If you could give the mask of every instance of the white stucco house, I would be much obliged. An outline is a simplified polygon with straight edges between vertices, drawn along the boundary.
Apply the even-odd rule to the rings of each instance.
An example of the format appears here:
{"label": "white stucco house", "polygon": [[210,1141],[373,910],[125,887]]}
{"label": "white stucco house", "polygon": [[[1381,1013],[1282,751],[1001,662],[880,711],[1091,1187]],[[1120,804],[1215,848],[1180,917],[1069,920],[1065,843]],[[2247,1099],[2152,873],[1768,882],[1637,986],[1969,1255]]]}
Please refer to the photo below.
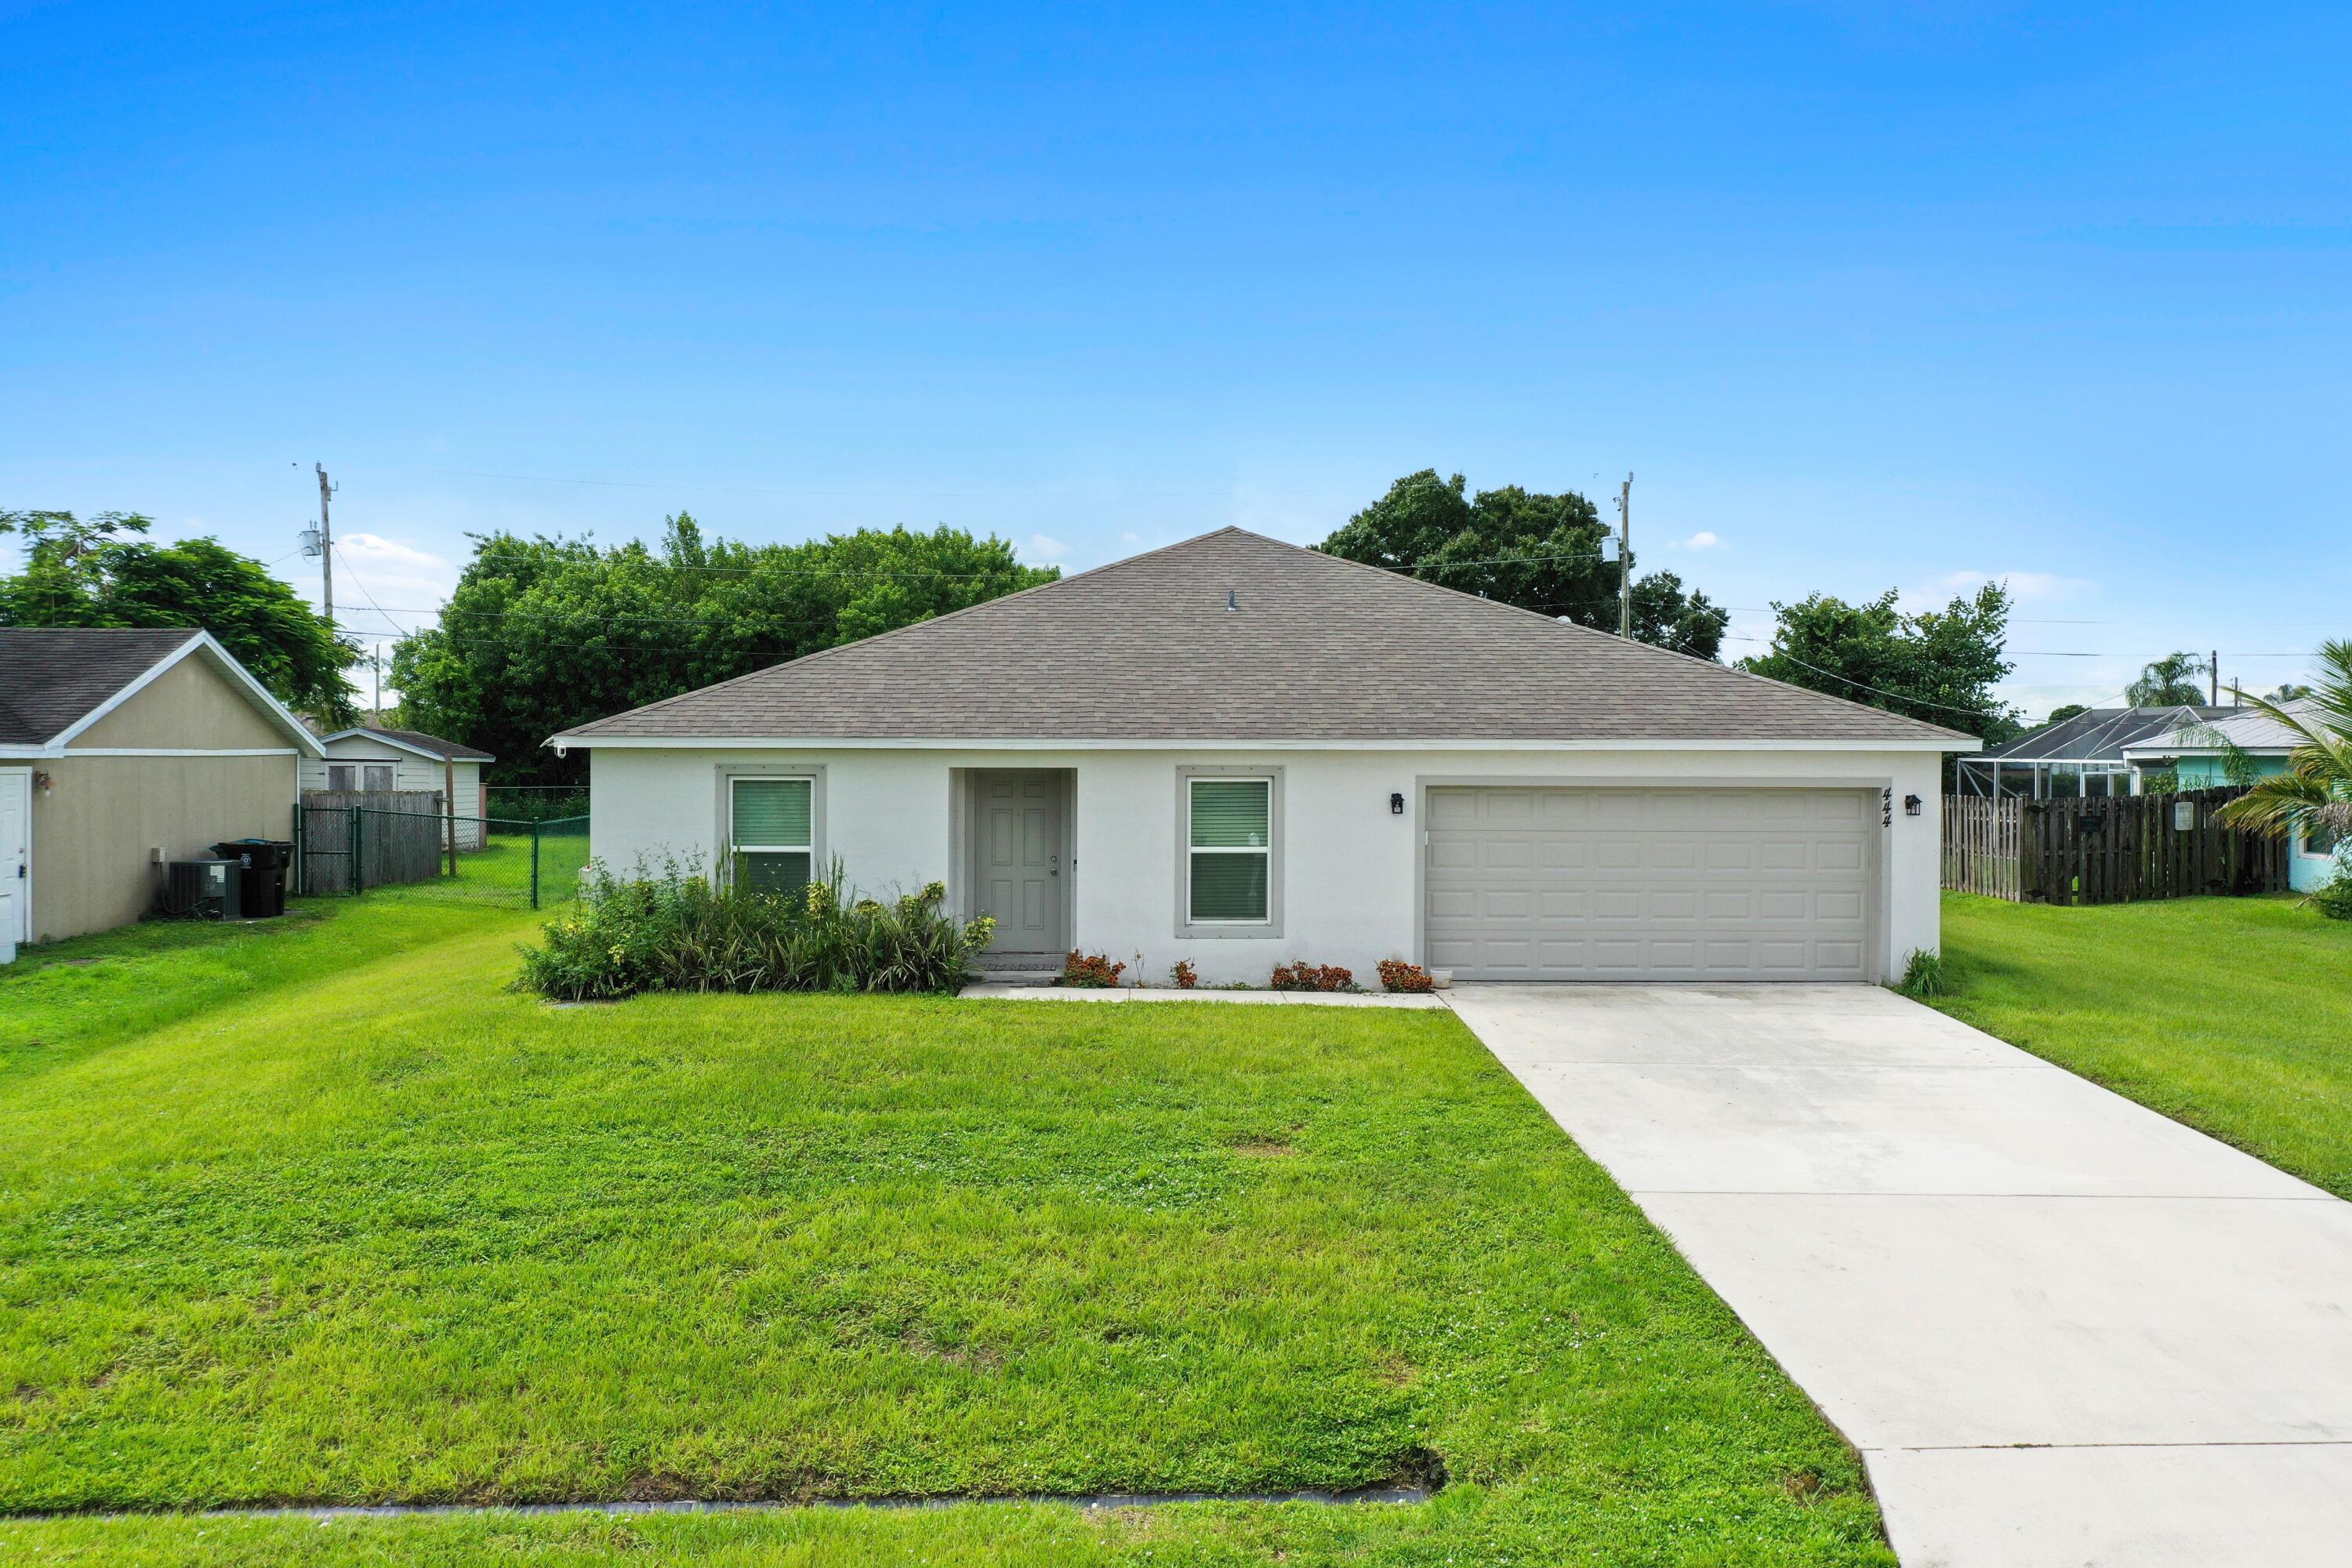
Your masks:
{"label": "white stucco house", "polygon": [[991,968],[1048,971],[1072,948],[1107,953],[1148,981],[1189,958],[1204,981],[1265,982],[1274,964],[1297,958],[1350,966],[1366,981],[1383,957],[1451,969],[1458,980],[1880,981],[1937,943],[1940,756],[1973,747],[1971,737],[1230,528],[953,614],[582,726],[551,742],[591,751],[593,853],[617,872],[670,858],[772,886],[793,887],[837,858],[855,888],[879,895],[943,880],[956,913],[998,921]]}
{"label": "white stucco house", "polygon": [[323,755],[302,763],[302,787],[305,792],[429,792],[449,795],[458,848],[470,851],[482,847],[480,818],[489,815],[480,769],[497,759],[487,752],[419,731],[362,724],[320,736]]}

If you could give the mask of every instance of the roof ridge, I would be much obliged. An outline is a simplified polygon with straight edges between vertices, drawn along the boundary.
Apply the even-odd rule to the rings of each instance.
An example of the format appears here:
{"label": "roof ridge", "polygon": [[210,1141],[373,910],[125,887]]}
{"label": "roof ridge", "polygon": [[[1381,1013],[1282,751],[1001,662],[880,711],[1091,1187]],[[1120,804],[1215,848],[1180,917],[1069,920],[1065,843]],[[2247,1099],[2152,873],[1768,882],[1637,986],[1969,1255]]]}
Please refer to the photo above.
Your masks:
{"label": "roof ridge", "polygon": [[[1248,533],[1230,525],[1212,532],[1190,537],[1072,574],[1063,576],[849,642],[833,645],[668,698],[587,721],[589,725],[655,711],[689,698],[698,698],[784,668],[801,668],[854,649],[864,650],[895,638],[1050,590],[1094,578],[1228,533]],[[561,739],[588,726],[584,724],[571,727],[550,739]]]}

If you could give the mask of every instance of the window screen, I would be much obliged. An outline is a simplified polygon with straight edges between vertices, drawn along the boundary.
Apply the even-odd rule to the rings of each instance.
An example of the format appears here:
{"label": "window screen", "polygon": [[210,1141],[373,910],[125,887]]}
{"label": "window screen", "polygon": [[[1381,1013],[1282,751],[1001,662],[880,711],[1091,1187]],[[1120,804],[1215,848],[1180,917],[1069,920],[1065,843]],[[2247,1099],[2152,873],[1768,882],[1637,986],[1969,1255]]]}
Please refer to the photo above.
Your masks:
{"label": "window screen", "polygon": [[1190,781],[1188,918],[1194,922],[1263,923],[1269,919],[1272,780],[1265,778],[1199,778]]}
{"label": "window screen", "polygon": [[741,885],[758,891],[789,893],[803,889],[811,879],[813,864],[813,781],[805,778],[736,778],[731,783],[731,834],[734,865]]}

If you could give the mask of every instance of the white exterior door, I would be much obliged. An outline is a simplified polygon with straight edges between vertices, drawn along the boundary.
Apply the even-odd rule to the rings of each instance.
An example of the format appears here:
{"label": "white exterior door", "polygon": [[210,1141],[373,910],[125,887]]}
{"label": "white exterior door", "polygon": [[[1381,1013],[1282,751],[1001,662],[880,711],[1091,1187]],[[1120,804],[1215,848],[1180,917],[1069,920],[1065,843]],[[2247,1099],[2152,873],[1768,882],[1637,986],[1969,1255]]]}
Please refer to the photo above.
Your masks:
{"label": "white exterior door", "polygon": [[1482,787],[1435,787],[1429,792],[1423,937],[1429,963],[1469,981],[1864,981],[1876,978],[1874,874],[1882,802],[1874,790]]}
{"label": "white exterior door", "polygon": [[29,940],[30,866],[30,769],[0,767],[0,963],[15,962],[18,942]]}

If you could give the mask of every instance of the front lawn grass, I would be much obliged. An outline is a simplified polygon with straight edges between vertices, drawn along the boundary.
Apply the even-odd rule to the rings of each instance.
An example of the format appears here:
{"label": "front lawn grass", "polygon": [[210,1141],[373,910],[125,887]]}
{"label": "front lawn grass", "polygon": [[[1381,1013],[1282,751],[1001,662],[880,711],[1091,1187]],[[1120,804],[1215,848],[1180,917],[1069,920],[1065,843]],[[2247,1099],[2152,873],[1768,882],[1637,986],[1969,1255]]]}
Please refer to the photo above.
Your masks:
{"label": "front lawn grass", "polygon": [[2017,904],[1959,894],[1945,894],[1943,950],[1959,989],[1931,1005],[2336,1194],[2352,1198],[2352,922],[2329,921],[2291,898],[2200,899],[2080,908]]}
{"label": "front lawn grass", "polygon": [[[1438,1500],[1412,1506],[1193,1505],[1100,1518],[1035,1504],[705,1517],[0,1521],[0,1555],[84,1562],[1304,1563],[1888,1563],[1857,1460],[1664,1241],[1448,1013],[814,997],[660,997],[560,1010],[504,991],[529,915],[495,915],[403,948],[446,905],[358,901],[278,938],[273,980],[166,1017],[125,985],[89,997],[71,1045],[0,1079],[0,1511],[159,1510],[300,1501],[943,1497],[1346,1488],[1445,1472]],[[44,973],[0,982],[0,1016],[43,991]],[[245,953],[244,936],[165,952]]]}

